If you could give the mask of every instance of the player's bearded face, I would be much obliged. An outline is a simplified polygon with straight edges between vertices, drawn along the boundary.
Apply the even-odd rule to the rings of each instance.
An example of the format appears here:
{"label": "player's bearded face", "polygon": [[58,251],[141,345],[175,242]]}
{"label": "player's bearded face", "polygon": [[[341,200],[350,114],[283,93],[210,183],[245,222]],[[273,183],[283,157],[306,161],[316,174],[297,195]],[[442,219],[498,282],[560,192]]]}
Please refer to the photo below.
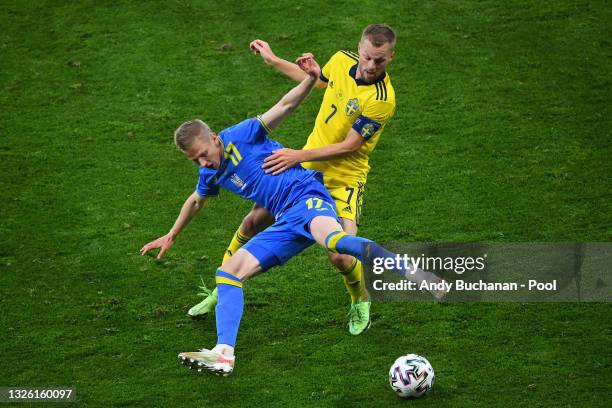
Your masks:
{"label": "player's bearded face", "polygon": [[394,52],[391,43],[386,43],[379,47],[375,47],[366,37],[359,44],[359,70],[361,78],[368,83],[372,83],[384,73],[387,65],[393,58]]}
{"label": "player's bearded face", "polygon": [[201,167],[205,167],[213,169],[218,169],[221,161],[221,154],[222,150],[220,141],[216,135],[212,134],[210,141],[196,140],[188,150],[184,152],[185,156]]}

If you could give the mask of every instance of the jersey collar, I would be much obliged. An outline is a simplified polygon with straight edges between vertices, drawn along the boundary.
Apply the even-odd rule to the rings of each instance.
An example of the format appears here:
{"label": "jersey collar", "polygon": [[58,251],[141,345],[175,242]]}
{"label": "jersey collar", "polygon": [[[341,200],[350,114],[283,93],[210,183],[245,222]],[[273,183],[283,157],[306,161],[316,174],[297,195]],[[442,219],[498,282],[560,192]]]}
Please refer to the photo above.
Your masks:
{"label": "jersey collar", "polygon": [[364,81],[364,80],[360,78],[356,78],[358,63],[351,67],[349,71],[349,75],[353,78],[358,86],[366,86],[375,84],[384,80],[386,76],[386,72],[385,72],[378,78],[372,83],[368,83]]}
{"label": "jersey collar", "polygon": [[221,132],[217,135],[217,136],[221,142],[221,147],[220,154],[221,152],[220,163],[219,168],[218,168],[214,177],[213,178],[213,182],[217,182],[219,178],[225,171],[228,165],[228,161],[225,157],[225,144],[222,137]]}

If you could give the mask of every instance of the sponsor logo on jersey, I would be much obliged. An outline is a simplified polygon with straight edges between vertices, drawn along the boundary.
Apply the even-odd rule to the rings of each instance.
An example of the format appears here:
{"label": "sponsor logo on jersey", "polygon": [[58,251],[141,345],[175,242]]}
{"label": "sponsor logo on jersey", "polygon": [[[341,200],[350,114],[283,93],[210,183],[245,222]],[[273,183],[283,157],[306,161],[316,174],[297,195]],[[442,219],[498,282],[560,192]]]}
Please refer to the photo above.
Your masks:
{"label": "sponsor logo on jersey", "polygon": [[356,113],[359,108],[359,102],[357,98],[351,98],[353,99],[349,99],[345,108],[345,113],[347,116],[351,116]]}
{"label": "sponsor logo on jersey", "polygon": [[237,187],[241,189],[244,187],[244,181],[235,173],[233,173],[230,177],[231,182]]}
{"label": "sponsor logo on jersey", "polygon": [[350,205],[346,207],[342,210],[345,212],[351,213],[352,215],[352,210]]}

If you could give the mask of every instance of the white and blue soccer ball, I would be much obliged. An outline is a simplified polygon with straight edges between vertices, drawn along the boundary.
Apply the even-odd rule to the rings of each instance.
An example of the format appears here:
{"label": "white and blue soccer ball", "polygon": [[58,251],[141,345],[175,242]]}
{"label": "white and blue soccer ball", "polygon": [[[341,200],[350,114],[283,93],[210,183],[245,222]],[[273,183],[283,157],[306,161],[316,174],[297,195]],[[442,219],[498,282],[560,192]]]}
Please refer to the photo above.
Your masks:
{"label": "white and blue soccer ball", "polygon": [[434,384],[435,377],[433,368],[427,359],[415,354],[410,354],[400,357],[394,362],[389,371],[389,378],[390,386],[397,395],[403,398],[417,398],[429,393]]}

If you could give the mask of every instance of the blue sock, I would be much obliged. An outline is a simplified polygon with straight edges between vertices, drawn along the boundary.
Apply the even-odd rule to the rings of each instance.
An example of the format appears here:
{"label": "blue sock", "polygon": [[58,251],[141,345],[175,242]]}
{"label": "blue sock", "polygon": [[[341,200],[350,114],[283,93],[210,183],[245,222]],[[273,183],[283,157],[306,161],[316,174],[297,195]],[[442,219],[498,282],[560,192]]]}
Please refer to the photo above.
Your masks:
{"label": "blue sock", "polygon": [[361,261],[363,260],[362,251],[363,244],[371,244],[373,241],[360,237],[348,235],[341,231],[335,231],[328,235],[325,242],[327,249],[333,252],[351,255]]}
{"label": "blue sock", "polygon": [[[375,258],[396,258],[396,254],[387,250],[379,244],[371,240],[356,236],[352,236],[340,231],[335,231],[326,237],[326,246],[330,251],[350,255],[364,262],[368,259],[371,260]],[[403,269],[392,268],[394,269],[389,269],[402,275],[407,271]]]}
{"label": "blue sock", "polygon": [[218,292],[218,302],[216,308],[216,317],[217,333],[218,337],[217,344],[226,344],[235,347],[239,326],[243,311],[244,301],[242,286],[240,279],[228,273],[218,269],[216,273],[216,281]]}

